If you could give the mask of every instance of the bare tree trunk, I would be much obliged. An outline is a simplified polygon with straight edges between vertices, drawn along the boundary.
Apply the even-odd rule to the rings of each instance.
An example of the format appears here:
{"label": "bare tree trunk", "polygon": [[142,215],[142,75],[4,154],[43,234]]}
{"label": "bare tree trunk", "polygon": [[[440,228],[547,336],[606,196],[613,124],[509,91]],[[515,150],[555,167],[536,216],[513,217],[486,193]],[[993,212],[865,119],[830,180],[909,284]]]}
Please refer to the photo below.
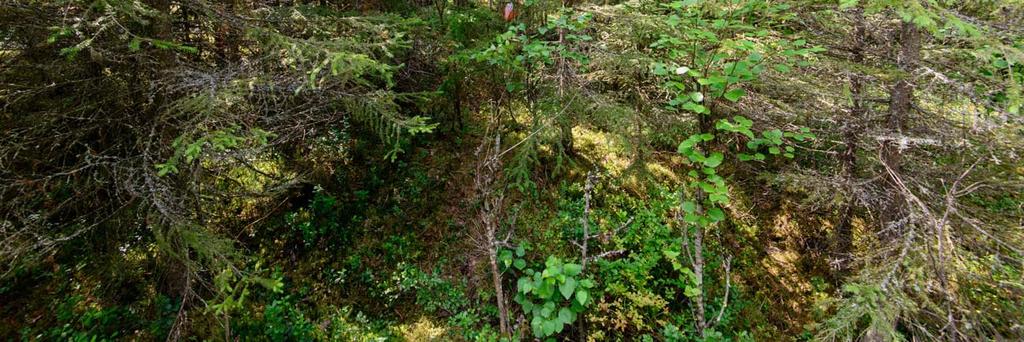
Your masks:
{"label": "bare tree trunk", "polygon": [[[496,136],[493,148],[488,147],[489,141],[485,138],[476,155],[480,158],[475,179],[475,185],[482,206],[479,215],[484,240],[482,244],[486,248],[499,314],[499,323],[501,334],[509,337],[509,321],[500,269],[498,265],[497,255],[498,249],[502,243],[497,237],[503,202],[502,196],[496,187],[497,179],[501,165],[499,157],[500,152],[500,136]],[[498,115],[493,118],[497,121]]]}
{"label": "bare tree trunk", "polygon": [[[850,89],[851,103],[850,116],[844,123],[842,130],[845,149],[840,153],[841,170],[846,194],[846,198],[840,211],[840,217],[836,225],[837,241],[837,251],[841,258],[840,270],[844,272],[849,266],[849,260],[852,249],[853,234],[851,224],[856,195],[853,183],[856,171],[856,154],[866,109],[864,104],[865,86],[863,78],[858,74],[850,74]],[[864,10],[859,6],[853,10],[854,31],[851,37],[851,61],[858,65],[864,63],[864,55],[866,32]]]}
{"label": "bare tree trunk", "polygon": [[583,218],[581,219],[583,230],[583,237],[580,245],[581,251],[581,268],[586,269],[588,257],[588,241],[591,237],[589,226],[590,209],[592,194],[594,187],[594,183],[596,176],[593,172],[589,172],[587,176],[584,195],[584,209]]}
{"label": "bare tree trunk", "polygon": [[[906,126],[907,119],[912,109],[914,99],[913,94],[915,86],[912,79],[912,73],[920,60],[920,56],[922,36],[919,28],[909,22],[903,22],[899,34],[899,44],[900,48],[897,59],[897,65],[901,74],[891,92],[890,99],[890,106],[886,126],[894,135],[883,142],[881,154],[882,162],[899,175],[901,168],[901,153],[899,143],[896,139],[901,139]],[[893,197],[888,208],[883,214],[883,223],[893,222],[900,219],[903,215],[904,209],[904,199],[901,190],[894,185],[892,193]]]}
{"label": "bare tree trunk", "polygon": [[[593,172],[588,172],[585,188],[584,199],[584,211],[582,219],[583,235],[580,246],[581,252],[581,270],[585,270],[589,259],[588,242],[591,238],[589,222],[590,218],[592,193],[594,189],[594,184],[596,180],[596,174]],[[581,316],[578,322],[579,335],[578,336],[580,341],[586,341],[587,333],[586,321],[585,316]]]}
{"label": "bare tree trunk", "polygon": [[[707,326],[705,318],[705,303],[703,283],[704,268],[703,249],[703,227],[697,226],[694,234],[693,241],[694,247],[693,251],[694,257],[693,261],[694,273],[696,276],[696,285],[699,291],[695,299],[697,312],[695,316],[698,333],[703,337],[706,337],[705,330]],[[702,205],[697,204],[697,215],[703,215],[703,210]]]}
{"label": "bare tree trunk", "polygon": [[495,292],[497,305],[499,313],[499,323],[501,334],[508,337],[509,333],[508,321],[509,323],[508,313],[505,307],[505,303],[503,287],[500,273],[497,262],[497,249],[496,240],[493,234],[493,231],[488,231],[488,239],[495,243],[490,246],[488,255]]}
{"label": "bare tree trunk", "polygon": [[[705,330],[707,326],[705,315],[706,311],[703,284],[704,267],[703,250],[703,227],[696,225],[692,238],[688,232],[689,226],[681,217],[677,217],[677,221],[683,223],[683,229],[682,250],[689,260],[696,278],[696,282],[695,286],[700,290],[697,296],[693,299],[694,303],[691,309],[694,317],[697,332],[701,337],[705,336]],[[695,201],[696,205],[695,212],[698,216],[703,214],[704,210],[700,200],[704,197],[704,192],[698,188],[695,194]],[[680,195],[680,203],[684,203],[681,193]],[[678,211],[683,212],[682,207]]]}

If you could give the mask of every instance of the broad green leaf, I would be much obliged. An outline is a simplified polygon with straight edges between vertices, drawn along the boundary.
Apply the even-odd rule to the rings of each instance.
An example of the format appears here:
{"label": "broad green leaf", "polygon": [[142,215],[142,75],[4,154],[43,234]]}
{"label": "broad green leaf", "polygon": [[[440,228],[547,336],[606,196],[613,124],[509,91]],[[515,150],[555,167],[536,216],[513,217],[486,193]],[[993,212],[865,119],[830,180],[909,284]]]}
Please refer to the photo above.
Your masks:
{"label": "broad green leaf", "polygon": [[525,300],[521,302],[522,307],[524,312],[532,313],[534,306],[535,306],[533,302],[529,300]]}
{"label": "broad green leaf", "polygon": [[534,316],[531,322],[531,329],[533,333],[536,338],[540,338],[545,336],[544,331],[543,323],[544,323],[543,319],[539,316]]}
{"label": "broad green leaf", "polygon": [[549,256],[547,260],[545,262],[545,266],[548,268],[560,268],[561,264],[561,260],[558,258],[554,256]]}
{"label": "broad green leaf", "polygon": [[513,257],[512,255],[512,251],[508,250],[502,250],[499,252],[498,259],[505,265],[503,266],[507,267],[511,266]]}
{"label": "broad green leaf", "polygon": [[579,274],[582,270],[582,266],[578,264],[570,263],[566,263],[563,267],[563,271],[567,276],[574,277]]}
{"label": "broad green leaf", "polygon": [[569,308],[564,307],[559,310],[558,315],[558,320],[563,324],[569,324],[573,322],[574,320],[574,316],[572,312]]}
{"label": "broad green leaf", "polygon": [[717,208],[712,208],[708,210],[708,216],[712,221],[716,222],[724,220],[725,216],[723,211],[719,208],[715,207]]}
{"label": "broad green leaf", "polygon": [[555,333],[558,328],[558,324],[557,321],[553,320],[548,320],[543,323],[544,334],[545,336],[549,336]]}
{"label": "broad green leaf", "polygon": [[520,292],[526,294],[530,293],[533,288],[533,283],[528,279],[524,277],[519,279],[517,283],[519,291]]}
{"label": "broad green leaf", "polygon": [[700,289],[692,286],[687,286],[684,291],[684,294],[688,297],[692,298],[697,296],[701,293]]}
{"label": "broad green leaf", "polygon": [[559,289],[564,298],[567,300],[571,298],[574,290],[576,289],[576,282],[574,278],[566,278],[564,283],[559,287]]}
{"label": "broad green leaf", "polygon": [[714,168],[720,165],[724,157],[722,153],[718,152],[714,152],[703,161],[704,165],[710,168]]}
{"label": "broad green leaf", "polygon": [[698,103],[703,101],[704,97],[703,93],[699,92],[693,92],[689,94],[690,99],[693,101]]}
{"label": "broad green leaf", "polygon": [[746,94],[744,89],[740,88],[736,88],[727,92],[723,95],[726,99],[733,102],[737,102],[740,98]]}
{"label": "broad green leaf", "polygon": [[554,306],[553,302],[547,302],[541,307],[540,312],[540,316],[543,317],[547,317],[554,313]]}
{"label": "broad green leaf", "polygon": [[576,300],[582,305],[586,305],[588,301],[589,297],[589,293],[588,290],[584,289],[578,289],[576,292]]}
{"label": "broad green leaf", "polygon": [[694,213],[696,210],[697,206],[695,202],[689,201],[684,201],[681,205],[682,210],[687,213]]}
{"label": "broad green leaf", "polygon": [[652,71],[655,75],[660,76],[664,76],[669,74],[668,70],[664,64],[660,63],[656,63],[652,65]]}
{"label": "broad green leaf", "polygon": [[682,108],[696,113],[701,114],[707,113],[708,110],[705,106],[698,104],[694,102],[686,102],[682,107]]}

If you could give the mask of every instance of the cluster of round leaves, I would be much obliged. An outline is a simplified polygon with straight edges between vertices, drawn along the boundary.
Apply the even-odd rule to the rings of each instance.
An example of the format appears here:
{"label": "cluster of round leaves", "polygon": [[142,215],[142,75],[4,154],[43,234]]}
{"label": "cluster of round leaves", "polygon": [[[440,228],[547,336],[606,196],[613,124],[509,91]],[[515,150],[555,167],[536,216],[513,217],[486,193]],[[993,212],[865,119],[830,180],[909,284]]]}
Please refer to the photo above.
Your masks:
{"label": "cluster of round leaves", "polygon": [[787,138],[799,142],[803,142],[809,139],[816,138],[814,134],[810,133],[810,129],[806,127],[801,127],[799,131],[791,132],[784,132],[777,129],[760,132],[761,137],[757,137],[751,129],[753,125],[752,121],[742,116],[735,116],[731,121],[728,119],[722,119],[716,123],[716,129],[723,131],[741,134],[745,136],[749,139],[746,146],[751,153],[738,153],[737,156],[741,161],[748,161],[752,160],[761,161],[765,161],[766,155],[762,152],[767,151],[769,155],[780,155],[791,159],[795,157],[794,153],[795,149],[791,146],[783,146],[784,142],[783,138]]}
{"label": "cluster of round leaves", "polygon": [[573,263],[565,263],[557,257],[549,256],[542,270],[524,269],[524,275],[517,280],[517,293],[514,300],[521,305],[522,309],[530,318],[531,330],[536,338],[550,337],[563,331],[566,326],[575,322],[579,313],[583,311],[591,300],[590,291],[595,285],[591,279],[580,279],[583,266]]}

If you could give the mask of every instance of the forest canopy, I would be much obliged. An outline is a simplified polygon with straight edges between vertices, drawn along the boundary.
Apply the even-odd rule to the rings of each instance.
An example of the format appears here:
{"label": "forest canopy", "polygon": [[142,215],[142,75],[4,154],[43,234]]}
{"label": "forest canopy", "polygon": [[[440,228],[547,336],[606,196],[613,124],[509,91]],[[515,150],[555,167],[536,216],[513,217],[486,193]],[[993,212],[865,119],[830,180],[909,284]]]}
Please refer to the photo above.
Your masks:
{"label": "forest canopy", "polygon": [[1021,0],[510,0],[0,0],[0,340],[513,341],[996,341],[1024,339],[1024,6]]}

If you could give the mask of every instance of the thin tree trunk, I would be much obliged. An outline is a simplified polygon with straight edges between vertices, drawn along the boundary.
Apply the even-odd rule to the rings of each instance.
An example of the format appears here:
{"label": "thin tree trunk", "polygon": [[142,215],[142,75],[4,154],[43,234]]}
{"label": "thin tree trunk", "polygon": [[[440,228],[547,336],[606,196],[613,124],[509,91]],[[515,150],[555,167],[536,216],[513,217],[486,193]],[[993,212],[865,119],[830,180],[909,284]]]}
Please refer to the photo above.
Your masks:
{"label": "thin tree trunk", "polygon": [[[585,188],[584,199],[584,211],[582,221],[583,234],[581,244],[581,270],[585,270],[589,259],[588,242],[591,237],[589,224],[591,209],[590,210],[593,189],[596,179],[596,175],[592,172],[588,172]],[[578,337],[580,341],[586,341],[587,331],[585,320],[585,316],[581,316],[577,324],[579,331]]]}
{"label": "thin tree trunk", "polygon": [[[851,224],[856,196],[853,183],[856,171],[856,154],[866,109],[863,99],[865,95],[865,86],[863,78],[858,74],[851,74],[850,78],[851,114],[842,127],[843,137],[845,148],[840,154],[841,170],[846,194],[846,198],[840,211],[840,217],[837,223],[836,230],[838,238],[837,253],[843,258],[840,267],[841,271],[845,271],[849,265],[848,259],[852,251],[853,234]],[[864,13],[863,8],[858,7],[853,10],[854,31],[851,40],[851,61],[857,65],[864,63],[864,55],[866,32]]]}
{"label": "thin tree trunk", "polygon": [[509,323],[508,314],[505,305],[503,286],[501,279],[501,274],[498,267],[497,258],[497,251],[498,247],[495,239],[493,230],[488,232],[488,238],[492,243],[489,249],[489,260],[495,292],[499,315],[499,324],[501,333],[504,337],[509,335]]}
{"label": "thin tree trunk", "polygon": [[[497,254],[500,243],[497,239],[499,220],[502,211],[503,199],[495,187],[501,166],[499,157],[500,149],[500,135],[495,138],[493,148],[488,148],[489,142],[485,141],[477,153],[480,159],[475,180],[475,184],[482,207],[479,212],[480,225],[483,231],[484,246],[487,250],[488,259],[499,313],[499,325],[502,336],[509,336],[509,320],[507,311],[501,274],[498,264]],[[499,122],[499,118],[496,114],[493,118],[494,122]]]}
{"label": "thin tree trunk", "polygon": [[[909,22],[903,22],[899,34],[899,44],[900,48],[897,59],[897,65],[901,74],[891,91],[889,111],[886,124],[893,136],[883,142],[881,154],[882,162],[898,174],[901,169],[901,153],[898,139],[902,139],[902,135],[906,128],[907,119],[911,112],[914,100],[913,95],[915,86],[912,79],[912,74],[920,59],[921,44],[922,36],[919,28]],[[904,210],[904,200],[901,190],[894,185],[892,191],[893,197],[888,208],[883,214],[883,223],[894,222],[902,218]]]}
{"label": "thin tree trunk", "polygon": [[[697,313],[696,316],[696,323],[698,331],[701,337],[706,337],[705,332],[707,326],[705,318],[705,304],[703,282],[704,269],[703,248],[703,228],[698,225],[695,230],[693,241],[694,245],[693,253],[694,257],[693,261],[694,271],[697,280],[695,285],[700,290],[695,299]],[[697,215],[703,215],[703,208],[701,204],[697,204]],[[703,191],[698,191],[702,195]]]}
{"label": "thin tree trunk", "polygon": [[[696,284],[693,284],[700,290],[693,300],[694,302],[691,308],[691,312],[694,317],[697,334],[704,338],[707,325],[705,317],[706,312],[703,284],[704,267],[703,250],[703,227],[694,224],[695,229],[692,238],[688,232],[688,224],[680,217],[676,217],[683,225],[682,251],[690,262],[696,279]],[[696,189],[694,196],[696,205],[695,212],[698,215],[703,215],[704,210],[700,200],[706,196],[702,190]],[[680,204],[684,202],[680,193]],[[681,207],[678,212],[684,212]]]}

